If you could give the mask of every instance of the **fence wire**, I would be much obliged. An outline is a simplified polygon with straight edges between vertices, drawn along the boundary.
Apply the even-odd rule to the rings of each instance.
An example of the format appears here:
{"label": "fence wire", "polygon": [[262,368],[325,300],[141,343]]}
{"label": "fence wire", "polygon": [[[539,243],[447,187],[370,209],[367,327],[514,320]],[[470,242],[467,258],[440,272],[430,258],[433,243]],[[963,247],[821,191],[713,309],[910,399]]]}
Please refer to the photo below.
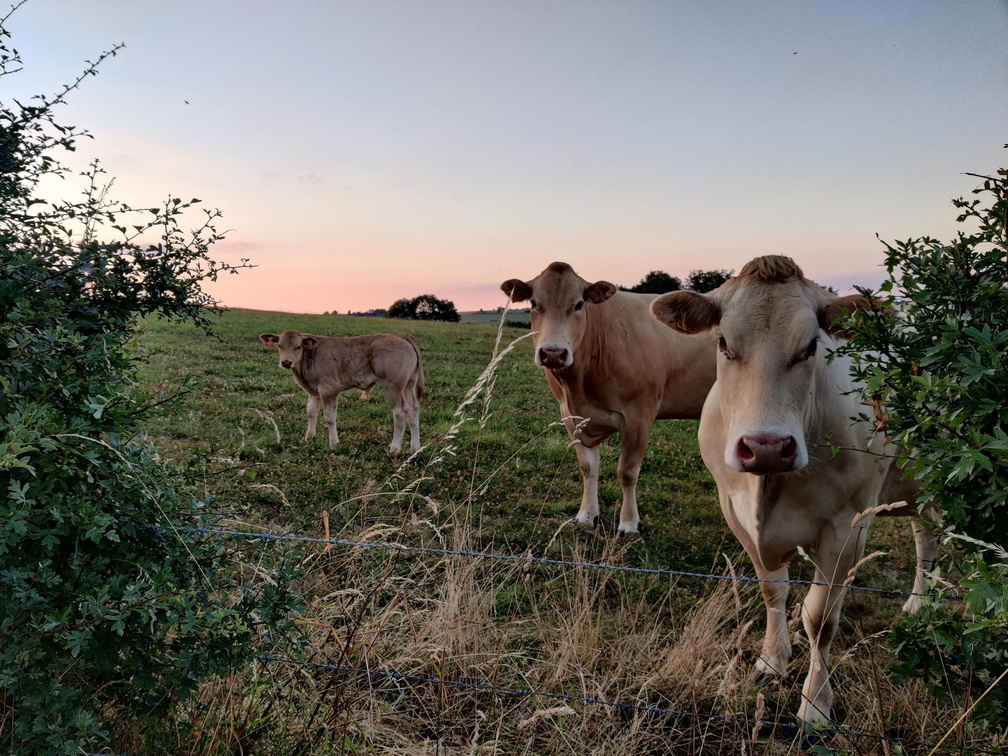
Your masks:
{"label": "fence wire", "polygon": [[711,713],[705,714],[669,708],[606,700],[601,698],[523,689],[422,676],[391,671],[349,667],[318,662],[307,662],[266,655],[259,658],[263,662],[310,668],[359,677],[366,679],[370,688],[376,687],[371,683],[375,679],[406,682],[459,689],[519,698],[533,697],[552,701],[595,706],[656,716],[668,716],[748,728],[765,727],[772,733],[784,730],[796,736],[801,732],[810,743],[814,740],[827,741],[838,736],[854,740],[868,740],[927,750],[932,753],[956,752],[989,756],[1003,756],[1003,751],[978,750],[956,745],[940,746],[936,744],[842,728],[823,726],[806,729],[796,723]]}
{"label": "fence wire", "polygon": [[[582,568],[623,573],[734,582],[746,584],[783,583],[798,585],[845,588],[850,591],[896,596],[904,598],[927,595],[914,592],[802,579],[762,579],[755,577],[683,571],[660,568],[644,568],[595,562],[576,561],[534,556],[530,554],[520,555],[419,546],[390,542],[368,542],[244,531],[184,526],[171,526],[173,531],[237,538],[258,539],[266,541],[293,542],[350,548],[374,549],[403,553],[412,553],[549,566],[572,568]],[[150,529],[163,530],[162,526],[150,525]]]}

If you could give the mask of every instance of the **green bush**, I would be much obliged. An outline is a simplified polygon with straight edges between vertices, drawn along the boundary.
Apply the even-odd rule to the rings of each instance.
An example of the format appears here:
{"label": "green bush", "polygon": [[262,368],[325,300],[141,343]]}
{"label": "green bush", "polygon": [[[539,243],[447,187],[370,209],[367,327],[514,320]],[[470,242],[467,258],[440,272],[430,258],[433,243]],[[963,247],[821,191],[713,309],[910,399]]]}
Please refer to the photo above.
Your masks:
{"label": "green bush", "polygon": [[[923,484],[922,501],[934,501],[943,511],[943,525],[969,553],[968,577],[961,582],[972,617],[936,598],[928,603],[918,617],[909,618],[895,629],[892,637],[904,676],[922,676],[939,694],[955,696],[967,706],[980,700],[972,716],[986,723],[1004,722],[1008,712],[1008,686],[1002,678],[1008,666],[1008,567],[1004,550],[1008,540],[1008,234],[1008,171],[1000,169],[995,177],[983,177],[975,199],[953,201],[967,229],[947,244],[926,237],[886,246],[888,277],[875,297],[874,310],[854,317],[852,338],[845,349],[854,357],[854,373],[865,383],[870,401],[877,403],[881,428],[899,447],[905,467]],[[1002,561],[988,565],[991,556]]]}
{"label": "green bush", "polygon": [[[198,203],[170,199],[157,208],[136,210],[110,201],[96,162],[85,175],[87,187],[81,200],[50,202],[36,193],[42,177],[67,175],[57,158],[86,133],[58,126],[53,111],[114,49],[55,97],[34,99],[31,105],[0,106],[0,378],[0,519],[0,733],[6,753],[71,753],[100,748],[110,737],[110,722],[157,722],[209,677],[226,672],[258,653],[254,641],[283,626],[292,603],[282,575],[276,586],[242,584],[222,543],[188,534],[205,522],[207,503],[137,435],[138,423],[152,411],[152,402],[137,388],[131,343],[144,315],[190,320],[207,328],[209,298],[200,283],[237,268],[213,262],[208,249],[218,238],[215,212],[205,212],[195,231],[184,233],[178,223]],[[21,64],[0,21],[0,77],[16,73]]]}

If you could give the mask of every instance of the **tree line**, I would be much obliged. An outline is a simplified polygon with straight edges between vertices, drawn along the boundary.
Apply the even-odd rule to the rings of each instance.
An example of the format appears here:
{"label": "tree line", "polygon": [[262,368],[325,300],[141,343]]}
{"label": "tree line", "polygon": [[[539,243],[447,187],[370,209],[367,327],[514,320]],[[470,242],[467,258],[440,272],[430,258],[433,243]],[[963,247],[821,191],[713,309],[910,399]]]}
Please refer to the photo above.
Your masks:
{"label": "tree line", "polygon": [[[398,299],[386,310],[376,309],[358,313],[347,312],[351,315],[382,317],[415,320],[429,320],[449,322],[460,322],[460,317],[454,303],[449,300],[437,298],[429,293],[415,297]],[[639,293],[647,293],[660,294],[685,288],[702,293],[713,290],[728,280],[732,276],[732,271],[724,270],[693,270],[687,277],[684,285],[681,279],[662,271],[650,271],[639,283],[631,287],[619,286],[621,290]]]}

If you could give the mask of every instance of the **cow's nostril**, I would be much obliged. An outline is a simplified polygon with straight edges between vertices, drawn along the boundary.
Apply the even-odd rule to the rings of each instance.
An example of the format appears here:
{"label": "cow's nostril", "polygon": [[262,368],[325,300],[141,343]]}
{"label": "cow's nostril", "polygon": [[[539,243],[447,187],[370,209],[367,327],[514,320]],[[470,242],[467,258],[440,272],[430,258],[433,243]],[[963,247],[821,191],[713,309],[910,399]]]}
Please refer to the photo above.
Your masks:
{"label": "cow's nostril", "polygon": [[746,442],[745,438],[740,438],[737,444],[737,456],[740,461],[744,463],[752,460],[755,458],[755,454],[751,447]]}
{"label": "cow's nostril", "polygon": [[290,368],[292,364],[290,360],[282,360],[280,365],[284,368]]}
{"label": "cow's nostril", "polygon": [[797,443],[794,437],[790,436],[784,442],[781,452],[781,460],[788,462],[792,462],[795,460],[797,453]]}

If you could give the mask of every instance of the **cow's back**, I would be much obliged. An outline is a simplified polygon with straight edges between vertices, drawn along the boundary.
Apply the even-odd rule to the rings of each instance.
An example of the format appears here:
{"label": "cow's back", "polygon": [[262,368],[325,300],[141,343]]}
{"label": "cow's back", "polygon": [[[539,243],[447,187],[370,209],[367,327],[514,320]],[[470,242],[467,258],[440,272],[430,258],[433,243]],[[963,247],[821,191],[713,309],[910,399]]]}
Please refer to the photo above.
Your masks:
{"label": "cow's back", "polygon": [[650,315],[649,307],[655,295],[619,291],[605,302],[587,311],[589,319],[581,349],[584,362],[581,373],[587,396],[603,403],[618,403],[623,405],[648,404],[658,418],[699,418],[704,400],[715,379],[716,369],[716,349],[711,335],[686,336],[669,328]]}
{"label": "cow's back", "polygon": [[416,366],[418,353],[410,342],[399,336],[391,334],[366,334],[368,335],[341,337],[314,336],[318,343],[303,359],[295,376],[303,386],[324,395],[328,395],[355,388],[365,389],[388,380],[394,382],[401,375],[403,386]]}
{"label": "cow's back", "polygon": [[418,374],[417,387],[418,395],[423,395],[422,364],[419,350],[412,336],[408,334],[374,334],[369,339],[368,345],[372,369],[378,378],[399,387],[405,387],[414,374]]}

